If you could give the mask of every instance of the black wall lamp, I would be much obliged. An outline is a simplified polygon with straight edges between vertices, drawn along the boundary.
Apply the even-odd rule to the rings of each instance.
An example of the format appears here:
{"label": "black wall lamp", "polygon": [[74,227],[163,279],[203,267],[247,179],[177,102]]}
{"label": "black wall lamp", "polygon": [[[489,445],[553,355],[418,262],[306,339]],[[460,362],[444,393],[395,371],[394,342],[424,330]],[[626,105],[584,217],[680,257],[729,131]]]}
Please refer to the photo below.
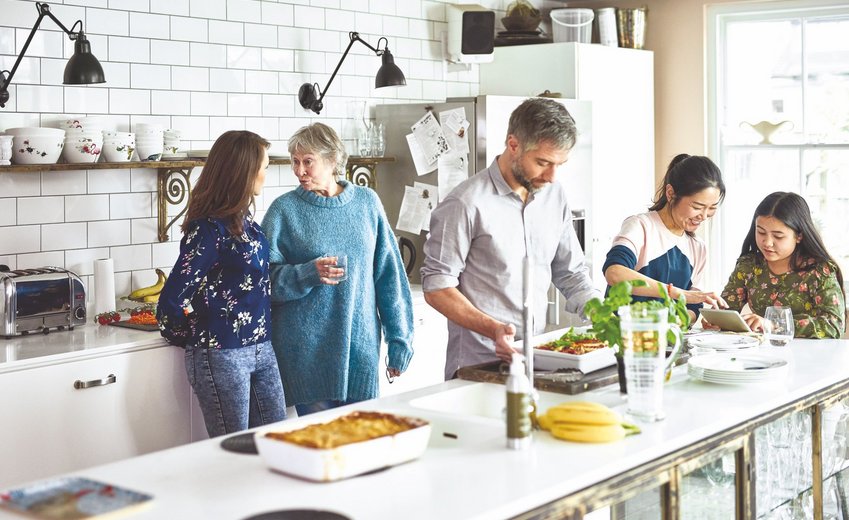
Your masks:
{"label": "black wall lamp", "polygon": [[[298,91],[298,98],[302,107],[313,111],[318,115],[323,108],[323,98],[354,43],[358,41],[370,49],[378,56],[382,56],[382,64],[375,78],[375,88],[380,88],[388,86],[399,86],[406,85],[405,75],[394,62],[394,58],[388,48],[388,40],[384,37],[379,38],[376,49],[361,38],[357,32],[349,32],[350,41],[343,55],[332,74],[323,91],[319,88],[318,84],[303,83]],[[381,41],[385,42],[381,50]]]}
{"label": "black wall lamp", "polygon": [[[18,57],[10,71],[0,71],[0,108],[4,108],[10,97],[8,87],[42,20],[46,16],[53,20],[69,37],[75,44],[74,54],[69,60],[64,71],[63,84],[77,85],[86,84],[105,83],[105,78],[103,68],[95,56],[91,53],[90,44],[83,31],[81,20],[77,20],[69,31],[51,12],[48,3],[35,2],[36,8],[39,15]],[[74,30],[79,24],[79,31]]]}

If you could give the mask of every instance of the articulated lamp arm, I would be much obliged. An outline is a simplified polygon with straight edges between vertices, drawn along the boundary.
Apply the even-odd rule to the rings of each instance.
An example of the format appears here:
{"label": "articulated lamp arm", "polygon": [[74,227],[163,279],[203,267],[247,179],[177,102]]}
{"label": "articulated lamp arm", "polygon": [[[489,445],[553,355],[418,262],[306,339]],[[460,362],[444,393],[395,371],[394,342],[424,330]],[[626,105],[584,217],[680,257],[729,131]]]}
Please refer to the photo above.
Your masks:
{"label": "articulated lamp arm", "polygon": [[[26,41],[13,66],[11,71],[0,71],[0,98],[0,108],[5,107],[5,104],[9,99],[8,87],[26,52],[32,40],[44,17],[46,16],[52,20],[68,35],[71,40],[76,40],[81,37],[84,38],[81,19],[77,21],[70,30],[53,15],[48,4],[40,2],[36,2],[36,8],[39,15]],[[80,29],[77,33],[73,31],[79,23]]]}
{"label": "articulated lamp arm", "polygon": [[[301,106],[318,114],[323,108],[323,99],[327,91],[338,72],[354,43],[359,42],[367,47],[378,56],[384,56],[384,62],[386,62],[386,57],[392,59],[387,45],[388,41],[385,37],[381,37],[378,41],[377,48],[371,45],[360,37],[357,32],[349,32],[350,41],[341,58],[334,70],[324,89],[320,89],[319,85],[306,83],[302,84],[299,90],[298,97]],[[405,84],[402,74],[399,69],[400,78],[399,82],[394,84]],[[384,46],[381,50],[380,45],[381,39],[384,43]],[[385,85],[376,85],[376,87],[387,86]],[[392,65],[394,68],[394,61]]]}

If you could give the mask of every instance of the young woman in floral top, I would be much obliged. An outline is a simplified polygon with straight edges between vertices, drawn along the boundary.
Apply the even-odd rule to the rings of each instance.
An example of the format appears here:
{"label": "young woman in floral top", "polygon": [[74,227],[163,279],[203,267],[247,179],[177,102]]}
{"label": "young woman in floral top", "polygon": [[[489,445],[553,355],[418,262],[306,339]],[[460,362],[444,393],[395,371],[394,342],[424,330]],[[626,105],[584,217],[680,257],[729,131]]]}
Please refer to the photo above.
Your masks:
{"label": "young woman in floral top", "polygon": [[270,342],[270,289],[268,244],[262,229],[252,218],[250,210],[265,181],[269,142],[256,134],[246,131],[228,131],[221,135],[212,146],[201,176],[193,190],[182,229],[184,233],[178,258],[159,298],[157,317],[162,335],[171,343],[185,348],[186,370],[188,378],[198,398],[208,433],[212,437],[286,419],[286,406],[276,358]]}
{"label": "young woman in floral top", "polygon": [[740,258],[722,294],[731,308],[739,311],[747,302],[753,313],[743,316],[753,331],[763,331],[763,314],[768,306],[782,306],[791,308],[794,316],[796,337],[813,338],[840,338],[845,330],[845,305],[842,274],[837,264],[825,249],[822,240],[813,223],[808,205],[799,194],[784,192],[776,192],[767,196],[756,209],[750,229],[744,241]]}

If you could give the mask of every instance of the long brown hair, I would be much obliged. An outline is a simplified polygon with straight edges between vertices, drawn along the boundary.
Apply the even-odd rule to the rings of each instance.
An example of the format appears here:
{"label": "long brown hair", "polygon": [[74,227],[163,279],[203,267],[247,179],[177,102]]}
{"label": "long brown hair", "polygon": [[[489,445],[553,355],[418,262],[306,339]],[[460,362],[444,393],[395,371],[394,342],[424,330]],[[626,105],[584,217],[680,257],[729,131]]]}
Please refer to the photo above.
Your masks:
{"label": "long brown hair", "polygon": [[244,231],[244,221],[248,214],[250,207],[255,205],[254,187],[264,156],[263,151],[270,147],[269,141],[250,131],[238,130],[230,130],[221,135],[212,146],[201,174],[191,194],[186,217],[180,229],[185,233],[190,223],[196,220],[209,217],[219,218],[225,221],[228,231],[234,236],[240,236]]}

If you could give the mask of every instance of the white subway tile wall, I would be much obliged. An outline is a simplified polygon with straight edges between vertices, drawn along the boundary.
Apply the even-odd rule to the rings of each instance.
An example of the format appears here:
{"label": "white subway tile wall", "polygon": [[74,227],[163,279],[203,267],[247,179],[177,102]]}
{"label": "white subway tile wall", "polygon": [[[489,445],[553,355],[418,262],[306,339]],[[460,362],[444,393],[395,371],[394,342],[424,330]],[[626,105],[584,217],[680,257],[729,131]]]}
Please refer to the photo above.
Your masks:
{"label": "white subway tile wall", "polygon": [[[259,0],[64,0],[50,3],[52,12],[68,27],[80,18],[93,51],[104,67],[107,84],[84,86],[62,86],[62,73],[74,46],[50,20],[44,20],[10,86],[11,99],[0,113],[0,129],[23,126],[49,126],[70,116],[102,115],[109,127],[130,132],[136,123],[151,122],[181,130],[184,149],[208,149],[220,134],[231,129],[250,129],[272,141],[272,153],[286,155],[286,140],[298,128],[315,120],[331,124],[351,145],[350,125],[344,124],[350,102],[365,100],[368,104],[440,101],[446,97],[475,95],[478,91],[477,66],[457,72],[447,66],[442,49],[448,0],[312,0],[308,2]],[[157,233],[156,171],[151,169],[81,170],[22,173],[0,172],[0,263],[19,268],[55,265],[80,273],[93,295],[93,259],[114,257],[118,295],[155,281],[154,268],[170,269],[179,251],[179,222],[169,231],[170,241],[159,243]],[[347,46],[349,31],[356,31],[373,46],[384,35],[397,63],[406,74],[408,86],[391,89],[373,89],[373,79],[381,60],[356,42],[326,95],[321,116],[301,109],[296,94],[302,82],[317,83],[323,89]],[[33,0],[0,0],[0,70],[10,70],[38,15]],[[289,166],[270,166],[263,195],[257,201],[257,218],[261,219],[269,203],[296,185]],[[489,9],[503,10],[502,0],[476,1]],[[168,207],[169,219],[183,206]],[[191,176],[196,179],[201,169],[197,167]]]}

